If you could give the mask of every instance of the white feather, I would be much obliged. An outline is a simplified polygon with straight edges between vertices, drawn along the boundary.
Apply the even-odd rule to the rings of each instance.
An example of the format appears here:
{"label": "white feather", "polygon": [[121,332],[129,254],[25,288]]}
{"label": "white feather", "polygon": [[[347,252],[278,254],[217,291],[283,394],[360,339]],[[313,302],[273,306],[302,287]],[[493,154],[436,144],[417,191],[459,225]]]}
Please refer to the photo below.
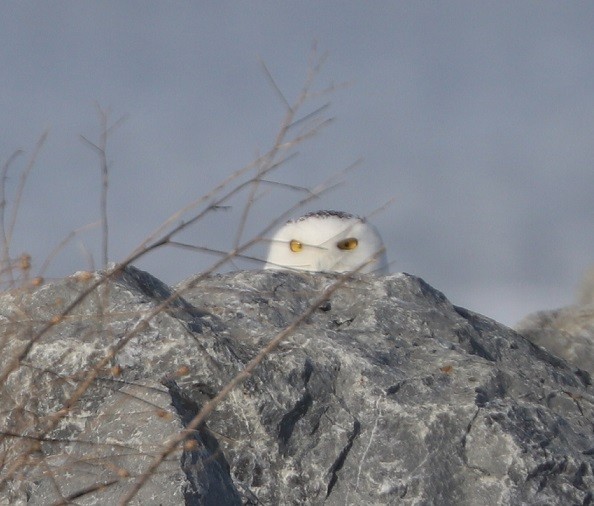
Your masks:
{"label": "white feather", "polygon": [[[347,272],[357,270],[362,273],[388,274],[388,266],[383,241],[377,230],[363,219],[347,213],[334,211],[319,211],[314,213],[310,213],[296,220],[291,220],[281,227],[271,240],[265,269],[313,271],[318,272]],[[342,251],[338,246],[340,242],[350,238],[358,240],[357,248]],[[291,241],[297,241],[303,245],[301,251],[293,252],[290,246]]]}

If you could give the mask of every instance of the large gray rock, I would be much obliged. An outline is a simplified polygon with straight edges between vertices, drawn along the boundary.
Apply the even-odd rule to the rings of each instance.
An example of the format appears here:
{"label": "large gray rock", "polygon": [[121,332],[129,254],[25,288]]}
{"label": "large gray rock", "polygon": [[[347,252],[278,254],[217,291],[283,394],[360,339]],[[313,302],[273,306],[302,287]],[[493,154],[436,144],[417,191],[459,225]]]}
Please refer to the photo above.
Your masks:
{"label": "large gray rock", "polygon": [[[416,504],[591,504],[594,500],[594,398],[589,374],[548,353],[501,324],[452,305],[444,296],[414,276],[402,274],[381,278],[357,277],[344,284],[262,363],[241,387],[236,388],[181,449],[170,455],[132,500],[133,504]],[[117,504],[139,474],[145,471],[168,439],[174,436],[264,345],[306,309],[337,276],[274,272],[243,272],[206,278],[163,310],[134,336],[100,373],[80,401],[53,427],[48,416],[59,410],[110,346],[120,342],[141,318],[170,296],[169,288],[147,274],[130,267],[104,290],[95,291],[42,337],[1,387],[0,502],[48,504],[67,500],[82,504]],[[31,336],[93,281],[75,276],[26,293],[6,295],[0,300],[0,316],[4,331],[0,374]]]}

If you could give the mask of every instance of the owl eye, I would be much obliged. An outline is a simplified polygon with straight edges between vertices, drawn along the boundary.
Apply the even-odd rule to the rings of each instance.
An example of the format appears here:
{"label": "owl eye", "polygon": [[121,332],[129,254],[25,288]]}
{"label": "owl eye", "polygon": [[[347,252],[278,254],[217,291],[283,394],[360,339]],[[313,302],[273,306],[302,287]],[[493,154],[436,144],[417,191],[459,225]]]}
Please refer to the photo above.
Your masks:
{"label": "owl eye", "polygon": [[351,250],[355,249],[358,245],[358,240],[355,238],[347,238],[337,243],[337,247],[342,250]]}
{"label": "owl eye", "polygon": [[289,244],[291,251],[296,252],[300,252],[303,248],[303,244],[300,242],[296,240],[291,240]]}

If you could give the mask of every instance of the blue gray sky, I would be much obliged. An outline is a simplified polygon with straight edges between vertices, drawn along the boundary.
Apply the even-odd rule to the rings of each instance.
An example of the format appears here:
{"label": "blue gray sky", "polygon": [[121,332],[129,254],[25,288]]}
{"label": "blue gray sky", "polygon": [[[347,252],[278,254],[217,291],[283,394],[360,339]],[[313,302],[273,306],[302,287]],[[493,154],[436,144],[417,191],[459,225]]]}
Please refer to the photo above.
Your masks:
{"label": "blue gray sky", "polygon": [[[21,171],[41,134],[49,127],[49,135],[27,183],[12,245],[13,254],[30,252],[35,271],[58,243],[72,231],[99,219],[100,174],[96,155],[79,138],[99,139],[99,123],[94,103],[110,110],[112,120],[127,118],[112,134],[108,151],[111,162],[109,200],[110,258],[121,260],[170,215],[270,148],[286,110],[259,63],[263,60],[283,94],[292,102],[302,87],[313,41],[327,58],[313,89],[340,83],[349,84],[305,105],[304,114],[329,101],[333,124],[298,148],[299,154],[273,175],[278,182],[313,186],[361,158],[360,167],[345,178],[345,184],[306,206],[302,212],[324,208],[369,215],[390,199],[393,203],[370,218],[384,236],[393,270],[419,275],[456,303],[511,325],[531,311],[570,304],[582,274],[594,261],[594,3],[588,2],[515,1],[387,2],[302,1],[298,2],[169,2],[119,1],[5,1],[0,6],[0,109],[2,116],[0,159],[3,164],[17,148],[26,152],[13,163],[7,185],[14,192]],[[166,247],[137,262],[139,267],[172,284],[210,266],[215,257]],[[238,197],[230,210],[217,212],[179,237],[186,242],[219,248],[231,248],[244,201]],[[59,277],[101,262],[99,228],[77,234],[52,262],[46,276]],[[278,187],[257,201],[245,232],[257,234],[268,216],[276,216],[301,195]],[[258,268],[259,264],[238,262],[237,268]],[[262,246],[251,253],[262,257]]]}

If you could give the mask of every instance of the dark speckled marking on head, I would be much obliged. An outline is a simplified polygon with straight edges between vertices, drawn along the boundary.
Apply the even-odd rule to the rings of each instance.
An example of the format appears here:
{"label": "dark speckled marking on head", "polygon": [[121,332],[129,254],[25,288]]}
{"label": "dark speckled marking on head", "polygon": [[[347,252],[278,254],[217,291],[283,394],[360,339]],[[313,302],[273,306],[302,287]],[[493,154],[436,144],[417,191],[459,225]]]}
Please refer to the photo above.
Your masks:
{"label": "dark speckled marking on head", "polygon": [[348,219],[355,218],[365,222],[365,219],[355,215],[341,211],[327,210],[320,210],[318,211],[310,212],[296,219],[290,220],[289,219],[289,223],[293,223],[303,221],[313,217],[317,218],[321,218],[336,217],[340,219]]}

